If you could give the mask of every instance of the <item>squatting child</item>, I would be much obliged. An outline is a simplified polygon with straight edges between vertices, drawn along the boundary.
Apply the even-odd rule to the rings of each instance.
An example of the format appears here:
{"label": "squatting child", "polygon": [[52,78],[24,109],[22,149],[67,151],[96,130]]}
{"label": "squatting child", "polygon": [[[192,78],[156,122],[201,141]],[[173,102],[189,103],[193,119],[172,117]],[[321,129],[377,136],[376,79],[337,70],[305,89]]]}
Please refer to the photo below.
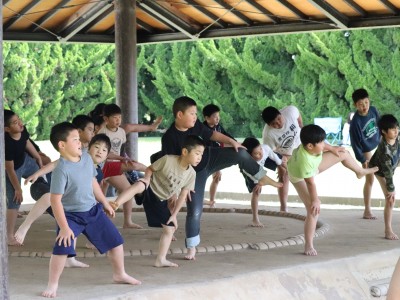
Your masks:
{"label": "squatting child", "polygon": [[60,154],[59,162],[53,172],[51,186],[51,207],[58,226],[56,241],[50,261],[48,286],[41,295],[49,298],[56,297],[59,282],[67,257],[76,256],[74,245],[74,238],[83,233],[101,254],[107,252],[113,270],[113,281],[117,283],[140,284],[140,282],[126,273],[124,267],[123,239],[115,226],[106,215],[104,211],[112,216],[116,214],[105,198],[95,177],[97,173],[92,160],[88,154],[82,152],[78,131],[74,125],[67,122],[54,125],[51,131],[50,140],[53,146]]}
{"label": "squatting child", "polygon": [[382,136],[381,141],[378,146],[369,163],[369,167],[378,167],[379,171],[374,174],[380,185],[385,198],[384,218],[385,228],[385,238],[391,240],[397,240],[400,238],[393,232],[392,225],[392,213],[395,201],[395,187],[393,179],[394,173],[399,163],[400,159],[399,126],[398,120],[392,114],[388,114],[381,117],[378,122],[378,127]]}
{"label": "squatting child", "polygon": [[[166,155],[159,159],[147,168],[145,172],[145,177],[134,184],[130,188],[119,195],[115,202],[110,204],[116,209],[125,202],[130,200],[133,196],[140,197],[143,204],[149,227],[162,227],[163,229],[159,244],[159,251],[154,265],[157,267],[177,267],[178,265],[166,259],[167,254],[175,231],[178,227],[177,218],[178,213],[185,202],[190,191],[194,189],[196,173],[193,168],[200,163],[205,147],[203,140],[199,137],[194,135],[189,135],[184,140],[180,156],[174,155]],[[174,195],[179,195],[176,201]]]}
{"label": "squatting child", "polygon": [[303,202],[307,210],[307,214],[304,226],[305,236],[305,249],[304,254],[312,256],[318,255],[313,244],[313,239],[320,210],[320,204],[314,179],[316,175],[328,169],[334,165],[340,162],[347,168],[355,172],[358,179],[368,174],[378,171],[378,167],[370,168],[361,168],[348,152],[342,147],[335,147],[325,143],[326,134],[324,130],[317,125],[311,124],[302,128],[300,134],[301,145],[293,151],[292,155],[288,162],[288,168],[289,180],[294,186],[300,198]]}

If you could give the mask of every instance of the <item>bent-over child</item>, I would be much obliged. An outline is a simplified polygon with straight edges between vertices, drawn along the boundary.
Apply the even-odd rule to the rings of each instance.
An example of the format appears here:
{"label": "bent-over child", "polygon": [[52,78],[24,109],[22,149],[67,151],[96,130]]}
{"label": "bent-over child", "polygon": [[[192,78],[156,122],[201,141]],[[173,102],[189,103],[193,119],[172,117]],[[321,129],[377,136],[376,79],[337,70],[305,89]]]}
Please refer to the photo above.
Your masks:
{"label": "bent-over child", "polygon": [[385,228],[385,238],[391,240],[399,240],[398,236],[393,232],[392,225],[392,213],[395,201],[395,187],[393,179],[394,173],[399,163],[400,157],[399,128],[398,120],[392,114],[388,114],[381,117],[378,122],[378,127],[382,136],[381,141],[378,146],[369,163],[369,167],[378,167],[379,171],[374,174],[380,185],[385,198],[384,218]]}
{"label": "bent-over child", "polygon": [[78,130],[72,123],[64,122],[53,126],[51,131],[50,140],[53,146],[60,154],[60,159],[52,174],[51,191],[51,207],[58,226],[56,241],[50,261],[48,287],[43,291],[42,296],[50,298],[56,297],[60,277],[64,268],[67,257],[76,256],[74,245],[74,238],[83,233],[100,253],[107,253],[113,269],[113,281],[117,283],[140,284],[141,282],[125,273],[124,262],[123,239],[115,226],[106,215],[105,211],[111,216],[115,216],[115,212],[105,198],[95,177],[97,173],[91,158],[87,153],[82,153]]}
{"label": "bent-over child", "polygon": [[305,236],[305,247],[304,254],[312,256],[318,255],[314,247],[313,242],[318,216],[320,212],[320,203],[314,178],[318,174],[328,169],[339,162],[356,174],[357,178],[376,172],[379,168],[361,168],[348,152],[342,147],[336,147],[325,143],[326,133],[320,126],[312,124],[302,128],[300,134],[301,145],[293,151],[292,155],[288,162],[288,167],[289,180],[294,186],[307,211],[307,214],[304,226]]}
{"label": "bent-over child", "polygon": [[[149,227],[162,227],[163,229],[159,244],[159,251],[154,265],[157,267],[177,267],[177,264],[167,260],[166,256],[170,246],[174,233],[178,227],[177,218],[178,213],[185,202],[189,192],[194,189],[196,173],[192,166],[197,166],[200,162],[206,145],[200,137],[193,135],[189,135],[184,140],[180,156],[174,155],[166,155],[159,159],[147,168],[145,172],[145,177],[134,184],[127,190],[120,194],[114,203],[110,203],[116,209],[125,202],[130,200],[133,196],[140,197],[143,204]],[[179,195],[176,201],[174,195]]]}

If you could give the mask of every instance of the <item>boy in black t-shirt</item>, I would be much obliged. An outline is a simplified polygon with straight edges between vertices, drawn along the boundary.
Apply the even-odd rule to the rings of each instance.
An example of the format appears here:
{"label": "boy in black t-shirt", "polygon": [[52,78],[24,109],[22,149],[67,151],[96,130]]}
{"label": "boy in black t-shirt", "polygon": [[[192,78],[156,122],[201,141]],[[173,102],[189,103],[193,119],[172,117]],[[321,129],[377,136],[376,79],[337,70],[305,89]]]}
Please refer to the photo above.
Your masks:
{"label": "boy in black t-shirt", "polygon": [[[14,231],[19,208],[23,199],[21,184],[21,179],[22,177],[26,178],[36,172],[42,165],[41,157],[29,140],[29,134],[26,130],[22,122],[16,114],[10,110],[4,110],[4,123],[5,155],[6,183],[7,213],[7,235],[8,245],[14,246],[17,245],[21,245],[14,239]],[[30,154],[28,156],[26,152]]]}

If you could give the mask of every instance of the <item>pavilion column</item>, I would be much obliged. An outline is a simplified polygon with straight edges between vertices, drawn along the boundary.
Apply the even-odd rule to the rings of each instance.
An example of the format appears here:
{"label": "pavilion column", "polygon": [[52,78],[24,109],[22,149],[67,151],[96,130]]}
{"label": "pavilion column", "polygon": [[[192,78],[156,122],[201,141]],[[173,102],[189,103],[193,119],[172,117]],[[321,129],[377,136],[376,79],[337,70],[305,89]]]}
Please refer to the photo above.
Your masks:
{"label": "pavilion column", "polygon": [[[3,95],[3,24],[4,23],[0,22],[0,59],[1,63],[0,68],[0,106],[1,110],[0,119],[0,146],[2,150],[0,153],[0,211],[1,214],[0,219],[0,258],[1,262],[0,271],[0,280],[1,284],[0,291],[0,299],[9,299],[8,282],[9,275],[8,268],[8,251],[6,229],[6,214],[7,208],[6,204],[5,181],[5,160],[4,151],[5,147],[4,142],[4,103],[2,95]],[[2,21],[2,10],[0,10],[0,18]],[[4,1],[0,0],[1,7],[3,7],[3,2]]]}
{"label": "pavilion column", "polygon": [[[122,108],[122,123],[138,123],[138,110],[137,87],[136,56],[137,58],[136,19],[136,5],[135,0],[115,0],[115,46],[116,68],[116,96],[117,104]],[[138,152],[138,133],[132,133],[128,135],[128,140],[126,144],[126,152],[133,159],[137,160]]]}

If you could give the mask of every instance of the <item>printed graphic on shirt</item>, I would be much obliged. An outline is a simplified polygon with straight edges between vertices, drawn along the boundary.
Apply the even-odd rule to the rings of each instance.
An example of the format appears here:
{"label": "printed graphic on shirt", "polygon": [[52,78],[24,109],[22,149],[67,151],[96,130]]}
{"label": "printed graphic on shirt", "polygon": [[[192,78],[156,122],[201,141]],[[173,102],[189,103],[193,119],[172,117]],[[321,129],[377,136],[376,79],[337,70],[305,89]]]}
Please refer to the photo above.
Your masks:
{"label": "printed graphic on shirt", "polygon": [[175,172],[171,171],[170,171],[167,176],[168,177],[164,178],[160,184],[162,189],[166,190],[167,192],[166,194],[172,195],[174,193],[178,191],[182,181],[183,181],[184,178],[183,178],[182,174],[176,174]]}
{"label": "printed graphic on shirt", "polygon": [[111,141],[111,152],[118,155],[120,150],[122,146],[122,140],[118,138],[113,138]]}
{"label": "printed graphic on shirt", "polygon": [[378,131],[377,125],[375,119],[370,119],[365,125],[363,129],[362,129],[364,137],[365,136],[367,140],[368,139],[374,136]]}
{"label": "printed graphic on shirt", "polygon": [[280,147],[284,149],[288,149],[292,148],[295,138],[295,137],[297,134],[296,128],[295,124],[291,124],[288,130],[281,135],[282,136],[278,138],[278,142],[279,142],[281,146]]}

